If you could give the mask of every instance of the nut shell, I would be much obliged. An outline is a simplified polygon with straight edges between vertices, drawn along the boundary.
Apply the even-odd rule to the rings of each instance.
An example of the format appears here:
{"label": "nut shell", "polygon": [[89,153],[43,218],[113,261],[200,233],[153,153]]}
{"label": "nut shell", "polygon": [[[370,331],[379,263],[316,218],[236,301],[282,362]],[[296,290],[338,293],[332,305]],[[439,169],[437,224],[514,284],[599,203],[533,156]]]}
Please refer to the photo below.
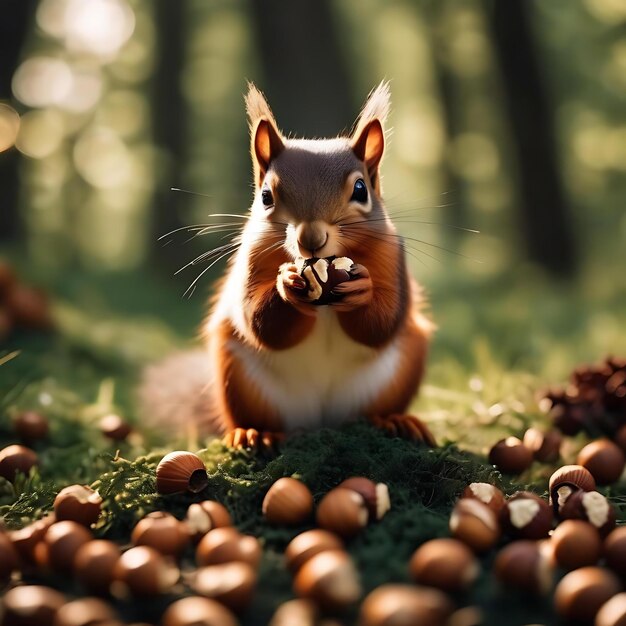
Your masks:
{"label": "nut shell", "polygon": [[626,463],[626,459],[623,452],[618,445],[607,439],[600,439],[587,444],[579,453],[577,459],[577,463],[590,471],[598,485],[607,485],[616,482],[621,477]]}
{"label": "nut shell", "polygon": [[462,498],[473,498],[478,500],[489,507],[497,514],[503,509],[506,503],[504,493],[495,486],[488,483],[480,483],[476,482],[468,485],[464,490],[461,495]]}
{"label": "nut shell", "polygon": [[99,428],[102,434],[113,441],[124,441],[132,431],[132,427],[121,416],[114,414],[110,414],[101,418],[98,423]]}
{"label": "nut shell", "polygon": [[307,531],[296,536],[287,546],[285,553],[286,564],[289,570],[293,573],[297,572],[302,565],[309,559],[319,553],[328,550],[342,550],[344,546],[340,538],[336,535],[328,531],[319,529],[316,529]]}
{"label": "nut shell", "polygon": [[27,475],[32,467],[38,465],[38,455],[31,449],[21,445],[14,444],[7,447],[0,451],[0,476],[12,482],[14,481],[17,473],[21,473]]}
{"label": "nut shell", "polygon": [[180,574],[178,569],[174,563],[149,546],[139,546],[130,549],[120,556],[114,568],[114,581],[110,590],[117,596],[124,597],[130,594],[140,597],[148,597],[168,592],[178,580]]}
{"label": "nut shell", "polygon": [[19,560],[19,556],[8,535],[1,531],[0,532],[0,588],[5,584],[10,577],[13,571],[18,570]]}
{"label": "nut shell", "polygon": [[33,564],[35,560],[35,556],[34,551],[36,546],[43,538],[47,530],[56,520],[55,515],[50,515],[38,520],[23,528],[9,533],[9,537],[23,562],[29,564]]}
{"label": "nut shell", "polygon": [[533,460],[533,456],[531,451],[525,447],[521,440],[515,437],[508,437],[497,442],[491,449],[489,453],[489,462],[494,465],[502,472],[508,474],[519,474],[529,468]]}
{"label": "nut shell", "polygon": [[76,580],[91,593],[102,595],[108,594],[110,586],[114,579],[115,567],[121,555],[120,549],[115,543],[105,540],[93,540],[80,547],[75,556],[74,563],[74,573]]}
{"label": "nut shell", "polygon": [[301,599],[294,599],[281,604],[277,609],[269,622],[269,626],[318,626],[318,612],[315,604],[309,600]]}
{"label": "nut shell", "polygon": [[360,494],[363,498],[368,509],[370,521],[379,521],[387,512],[391,508],[388,486],[383,483],[377,483],[365,477],[351,477],[340,483],[339,487],[350,489]]}
{"label": "nut shell", "polygon": [[475,499],[468,498],[459,500],[452,511],[449,523],[449,527],[453,536],[461,541],[477,552],[485,551],[493,547],[501,537],[501,529],[495,513],[486,505]]}
{"label": "nut shell", "polygon": [[319,553],[305,562],[299,570],[294,579],[294,590],[298,596],[312,600],[323,608],[332,610],[343,609],[357,602],[361,595],[361,588],[357,572],[348,554],[339,550],[332,550]]}
{"label": "nut shell", "polygon": [[596,615],[594,626],[626,626],[626,593],[619,593],[604,603]]}
{"label": "nut shell", "polygon": [[199,566],[215,565],[237,561],[246,562],[254,568],[258,567],[261,556],[261,549],[258,541],[255,537],[241,534],[235,529],[231,527],[224,527],[212,530],[203,537],[196,549],[196,560]]}
{"label": "nut shell", "polygon": [[184,524],[179,521],[171,514],[161,511],[156,511],[149,514],[138,522],[134,528],[131,535],[131,541],[137,546],[142,545],[149,546],[157,550],[162,554],[170,556],[176,556],[182,551],[189,541],[189,534]]}
{"label": "nut shell", "polygon": [[326,494],[319,503],[316,516],[317,524],[322,528],[335,533],[344,538],[349,538],[355,536],[367,525],[369,514],[363,497],[351,489],[335,488]]}
{"label": "nut shell", "polygon": [[92,540],[92,534],[82,525],[70,520],[63,520],[55,523],[48,527],[42,540],[35,548],[35,558],[39,564],[60,573],[70,573],[73,569],[75,556],[81,547]]}
{"label": "nut shell", "polygon": [[165,612],[162,619],[162,626],[238,626],[238,622],[232,612],[218,602],[207,598],[192,596],[178,600],[171,604]]}
{"label": "nut shell", "polygon": [[86,485],[71,485],[61,490],[57,495],[54,502],[54,509],[56,517],[59,521],[64,520],[71,520],[88,527],[97,521],[101,511],[102,499],[98,493]]}
{"label": "nut shell", "polygon": [[218,502],[210,500],[206,500],[201,502],[191,504],[188,509],[185,517],[184,522],[190,535],[194,542],[198,542],[206,533],[215,528],[226,527],[232,526],[232,519],[227,509],[223,505]]}
{"label": "nut shell", "polygon": [[549,486],[550,502],[557,513],[560,507],[571,493],[579,489],[583,491],[594,491],[596,488],[596,482],[591,473],[585,468],[580,465],[567,465],[561,467],[552,474],[549,480]]}
{"label": "nut shell", "polygon": [[49,433],[49,424],[47,418],[39,413],[34,411],[26,411],[16,416],[13,422],[13,428],[20,438],[27,443],[36,441],[47,437]]}
{"label": "nut shell", "polygon": [[412,577],[417,583],[451,592],[459,591],[468,587],[475,581],[479,573],[479,563],[471,550],[463,543],[455,539],[443,538],[428,541],[415,551],[409,563],[409,569]]}
{"label": "nut shell", "polygon": [[530,428],[524,433],[523,443],[532,453],[535,460],[544,463],[553,463],[559,459],[562,440],[562,436],[560,432],[555,430],[544,432],[536,428]]}
{"label": "nut shell", "polygon": [[586,622],[592,622],[602,605],[615,595],[621,591],[621,585],[616,576],[607,570],[596,567],[584,567],[568,573],[559,583],[556,588],[554,598],[555,607],[558,614],[565,619]]}
{"label": "nut shell", "polygon": [[318,305],[325,305],[340,299],[331,292],[337,285],[350,280],[351,276],[349,269],[353,264],[352,260],[346,257],[329,257],[324,259],[317,258],[313,258],[300,261],[301,268],[300,273],[305,282],[312,303]]}
{"label": "nut shell", "polygon": [[565,520],[556,528],[552,534],[550,542],[552,546],[554,558],[563,569],[570,570],[577,569],[581,567],[595,565],[602,555],[602,541],[597,529],[586,521],[578,520]]}
{"label": "nut shell", "polygon": [[447,596],[439,590],[400,584],[386,584],[375,589],[364,600],[359,613],[359,626],[414,626],[418,625],[433,626],[443,626],[453,612],[453,604]]}
{"label": "nut shell", "polygon": [[620,526],[609,533],[604,542],[604,553],[607,565],[622,578],[626,578],[626,526]]}
{"label": "nut shell", "polygon": [[313,497],[308,487],[296,479],[285,477],[275,482],[266,493],[262,506],[262,511],[267,520],[272,524],[281,525],[297,525],[302,523],[310,517],[313,510]]}
{"label": "nut shell", "polygon": [[224,564],[201,567],[195,573],[192,585],[193,589],[202,596],[211,598],[220,602],[235,612],[243,611],[248,607],[252,599],[256,585],[257,577],[255,570],[248,563],[240,562],[233,562]]}
{"label": "nut shell", "polygon": [[506,545],[498,554],[494,563],[494,572],[497,579],[504,585],[532,592],[545,594],[551,589],[553,581],[553,570],[550,558],[542,550],[541,545],[537,542],[529,540],[519,540]]}
{"label": "nut shell", "polygon": [[507,502],[501,514],[502,525],[506,532],[517,538],[524,539],[541,539],[547,537],[553,525],[553,517],[551,508],[546,502],[531,492],[517,492]]}
{"label": "nut shell", "polygon": [[65,603],[64,595],[48,587],[33,585],[25,585],[16,587],[6,592],[3,599],[3,626],[52,626],[56,613]]}
{"label": "nut shell", "polygon": [[111,622],[117,620],[117,616],[109,604],[97,598],[87,598],[82,598],[66,603],[57,611],[54,622],[54,626],[92,626]]}
{"label": "nut shell", "polygon": [[560,509],[559,514],[562,519],[577,519],[586,521],[592,524],[600,533],[604,537],[615,527],[616,521],[616,514],[614,508],[605,496],[595,491],[586,492],[578,491],[571,494]]}
{"label": "nut shell", "polygon": [[175,451],[166,455],[157,466],[156,473],[157,489],[160,494],[168,494],[186,492],[197,493],[203,490],[208,484],[208,478],[205,465],[201,458],[193,453],[185,451]]}

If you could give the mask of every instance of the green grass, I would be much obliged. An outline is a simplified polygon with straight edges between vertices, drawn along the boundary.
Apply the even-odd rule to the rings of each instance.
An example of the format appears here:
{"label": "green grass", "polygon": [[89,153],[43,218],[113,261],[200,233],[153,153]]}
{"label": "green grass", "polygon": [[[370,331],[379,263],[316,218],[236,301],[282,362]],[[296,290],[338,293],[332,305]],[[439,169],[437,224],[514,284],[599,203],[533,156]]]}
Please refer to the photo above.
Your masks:
{"label": "green grass", "polygon": [[[104,498],[104,512],[95,532],[126,543],[134,523],[149,511],[162,508],[182,518],[189,503],[203,496],[224,501],[241,531],[259,536],[265,549],[258,592],[252,609],[242,618],[243,625],[264,625],[277,603],[292,596],[289,577],[280,557],[288,540],[309,526],[290,529],[270,527],[261,515],[261,502],[266,489],[280,476],[298,476],[311,488],[316,500],[347,476],[362,474],[389,484],[393,508],[380,523],[372,524],[348,546],[358,566],[366,591],[386,581],[408,581],[406,565],[412,551],[426,539],[446,535],[449,511],[465,484],[478,480],[494,481],[509,491],[527,485],[542,494],[551,468],[536,466],[511,485],[486,463],[484,455],[491,443],[507,433],[521,433],[528,424],[546,421],[537,406],[536,395],[546,384],[561,381],[579,359],[602,358],[607,341],[618,351],[624,340],[610,334],[611,324],[625,317],[619,300],[603,311],[596,300],[573,299],[573,288],[550,289],[529,283],[517,291],[493,284],[455,285],[457,299],[447,291],[433,292],[432,301],[441,328],[434,343],[427,380],[414,407],[429,423],[443,447],[431,450],[386,436],[363,423],[301,435],[288,441],[277,458],[226,450],[219,441],[208,441],[200,453],[209,468],[209,487],[201,496],[158,496],[153,473],[160,458],[171,449],[202,449],[202,444],[188,440],[168,441],[145,425],[137,424],[137,434],[117,447],[104,438],[95,427],[98,416],[115,409],[134,422],[133,390],[142,366],[187,341],[143,310],[126,320],[105,307],[56,306],[61,331],[54,335],[18,335],[0,356],[14,349],[21,353],[0,366],[0,445],[15,442],[10,419],[21,409],[38,409],[49,417],[52,427],[50,439],[35,446],[42,462],[38,471],[12,485],[0,478],[0,513],[9,527],[19,527],[49,510],[57,490],[75,482],[95,485]],[[497,587],[489,570],[493,555],[483,558],[483,572],[476,586],[466,596],[457,598],[459,605],[478,603],[485,610],[485,624],[556,623],[549,600],[532,598]],[[125,618],[157,620],[169,597],[156,603],[117,604]],[[81,592],[71,581],[54,580],[54,584],[71,593]],[[619,484],[608,493],[621,503],[626,492]],[[607,322],[610,330],[593,331],[594,319]],[[565,453],[571,457],[582,440],[569,441]],[[184,568],[192,567],[192,553],[183,557]],[[187,310],[190,319],[198,318],[197,302],[193,313]],[[572,320],[566,313],[574,309],[579,315]],[[177,301],[177,312],[188,305]],[[171,319],[178,317],[172,311],[164,316]]]}

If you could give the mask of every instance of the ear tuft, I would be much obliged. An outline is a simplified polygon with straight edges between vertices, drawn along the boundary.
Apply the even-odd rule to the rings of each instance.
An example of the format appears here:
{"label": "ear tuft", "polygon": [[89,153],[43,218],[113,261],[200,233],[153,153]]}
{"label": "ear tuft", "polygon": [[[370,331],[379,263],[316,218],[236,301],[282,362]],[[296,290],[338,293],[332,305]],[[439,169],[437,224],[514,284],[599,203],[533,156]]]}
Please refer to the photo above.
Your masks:
{"label": "ear tuft", "polygon": [[276,126],[276,121],[267,101],[263,94],[252,82],[248,82],[248,91],[245,97],[245,102],[249,125],[252,131],[256,126],[257,122],[261,119],[266,119]]}
{"label": "ear tuft", "polygon": [[376,88],[371,91],[363,108],[359,116],[353,136],[357,135],[359,130],[361,130],[370,122],[375,119],[378,119],[383,127],[389,112],[391,104],[390,86],[389,81],[383,80]]}

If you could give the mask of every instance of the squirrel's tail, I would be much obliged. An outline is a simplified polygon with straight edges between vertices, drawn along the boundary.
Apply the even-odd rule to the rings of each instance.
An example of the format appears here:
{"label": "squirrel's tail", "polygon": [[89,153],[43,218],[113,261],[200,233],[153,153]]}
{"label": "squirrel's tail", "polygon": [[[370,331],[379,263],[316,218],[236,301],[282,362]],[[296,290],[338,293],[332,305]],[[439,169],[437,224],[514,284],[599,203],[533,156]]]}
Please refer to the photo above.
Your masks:
{"label": "squirrel's tail", "polygon": [[223,430],[222,422],[216,412],[213,400],[213,378],[206,350],[197,349],[176,353],[155,364],[149,366],[144,370],[138,390],[139,414],[144,424],[153,426],[165,434],[179,435],[193,424],[200,434],[221,434]]}

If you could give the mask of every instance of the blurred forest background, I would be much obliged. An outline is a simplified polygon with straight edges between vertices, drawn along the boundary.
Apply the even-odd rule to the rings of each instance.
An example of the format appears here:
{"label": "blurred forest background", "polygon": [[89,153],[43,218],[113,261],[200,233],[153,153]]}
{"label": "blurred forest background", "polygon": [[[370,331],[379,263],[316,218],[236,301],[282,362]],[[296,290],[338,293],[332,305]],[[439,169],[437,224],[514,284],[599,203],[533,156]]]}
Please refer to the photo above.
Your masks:
{"label": "blurred forest background", "polygon": [[156,319],[184,338],[192,338],[202,317],[212,280],[223,271],[224,261],[205,274],[191,300],[181,296],[205,265],[174,273],[205,250],[223,243],[221,234],[190,239],[187,231],[158,239],[176,228],[220,221],[207,216],[212,213],[244,213],[252,200],[247,129],[242,96],[250,79],[266,93],[283,131],[298,136],[331,136],[351,126],[369,90],[384,78],[392,81],[392,133],[383,167],[386,202],[407,242],[412,270],[427,289],[438,330],[432,362],[438,382],[485,359],[558,379],[579,361],[626,350],[626,211],[626,2],[622,0],[258,0],[0,0],[0,254],[14,261],[20,273],[49,288],[91,328],[112,319]]}

